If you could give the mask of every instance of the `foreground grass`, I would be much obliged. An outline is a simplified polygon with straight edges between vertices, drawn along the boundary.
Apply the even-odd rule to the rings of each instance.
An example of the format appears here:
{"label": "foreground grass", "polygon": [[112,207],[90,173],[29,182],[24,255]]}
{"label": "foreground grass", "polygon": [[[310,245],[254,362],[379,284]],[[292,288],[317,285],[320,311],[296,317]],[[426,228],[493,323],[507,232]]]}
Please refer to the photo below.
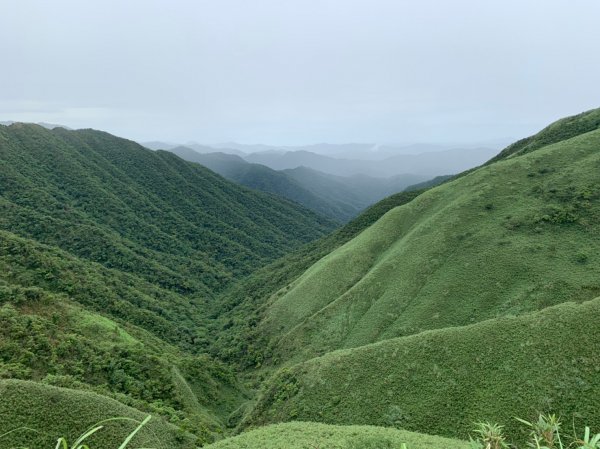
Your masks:
{"label": "foreground grass", "polygon": [[[0,440],[0,449],[18,448],[41,449],[55,449],[59,436],[70,444],[75,442],[90,429],[90,424],[102,422],[103,428],[86,438],[85,443],[92,449],[117,449],[128,437],[136,426],[144,420],[146,414],[112,399],[93,393],[49,386],[28,381],[8,380],[0,380],[0,435],[12,432]],[[161,419],[155,418],[138,431],[129,442],[127,448],[184,449],[194,449],[198,440],[192,435],[172,425],[166,423]],[[114,421],[115,416],[126,418]],[[65,443],[61,443],[59,448],[63,449]]]}
{"label": "foreground grass", "polygon": [[309,422],[293,422],[267,426],[243,433],[235,437],[229,438],[206,447],[210,449],[389,449],[400,449],[405,443],[409,449],[469,449],[469,443],[467,442],[389,428],[370,426],[340,426]]}

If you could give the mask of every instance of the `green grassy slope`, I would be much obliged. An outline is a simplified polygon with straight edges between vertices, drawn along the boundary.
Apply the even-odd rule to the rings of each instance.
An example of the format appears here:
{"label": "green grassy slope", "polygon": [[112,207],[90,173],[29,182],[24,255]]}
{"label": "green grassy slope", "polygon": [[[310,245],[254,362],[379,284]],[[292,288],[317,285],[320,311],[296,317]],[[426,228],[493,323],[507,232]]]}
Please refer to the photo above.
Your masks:
{"label": "green grassy slope", "polygon": [[566,301],[591,299],[600,293],[597,274],[600,263],[600,200],[600,131],[593,131],[524,155],[495,163],[421,194],[408,204],[391,210],[368,229],[309,268],[300,278],[273,295],[257,331],[270,336],[277,349],[275,362],[291,357],[298,359],[322,354],[333,349],[358,346],[394,337],[413,334],[429,329],[468,324],[502,315],[523,313]]}
{"label": "green grassy slope", "polygon": [[220,441],[206,447],[213,449],[357,449],[399,449],[402,443],[406,443],[409,449],[467,449],[469,446],[467,442],[388,428],[369,426],[337,426],[307,422],[294,422],[271,425]]}
{"label": "green grassy slope", "polygon": [[[147,415],[111,399],[93,393],[42,385],[32,382],[12,380],[0,380],[0,435],[15,429],[26,427],[33,430],[22,429],[0,439],[0,448],[4,449],[20,447],[37,448],[54,448],[59,437],[65,437],[71,445],[84,432],[93,425],[102,420],[115,417],[124,417],[140,421]],[[196,447],[195,439],[192,435],[164,422],[158,418],[154,418],[131,440],[132,447],[144,447],[190,449]],[[85,442],[95,449],[113,449],[119,446],[128,434],[138,425],[134,422],[128,421],[114,421],[103,423],[105,427]]]}
{"label": "green grassy slope", "polygon": [[536,134],[532,136],[522,139],[510,145],[501,152],[488,163],[492,163],[499,160],[528,153],[536,150],[544,146],[566,140],[571,138],[600,128],[600,109],[593,109],[580,114],[564,118],[553,123]]}
{"label": "green grassy slope", "polygon": [[435,330],[352,349],[336,351],[283,370],[271,381],[247,422],[254,425],[273,422],[298,420],[317,421],[334,424],[364,424],[396,426],[406,429],[457,438],[466,438],[474,422],[485,420],[505,424],[508,433],[514,441],[524,438],[514,417],[534,418],[538,411],[555,412],[563,416],[566,427],[570,428],[573,420],[578,433],[585,425],[600,429],[600,409],[597,404],[600,393],[600,333],[596,331],[596,324],[600,319],[600,298],[581,304],[567,303],[517,317],[503,317],[468,326]]}

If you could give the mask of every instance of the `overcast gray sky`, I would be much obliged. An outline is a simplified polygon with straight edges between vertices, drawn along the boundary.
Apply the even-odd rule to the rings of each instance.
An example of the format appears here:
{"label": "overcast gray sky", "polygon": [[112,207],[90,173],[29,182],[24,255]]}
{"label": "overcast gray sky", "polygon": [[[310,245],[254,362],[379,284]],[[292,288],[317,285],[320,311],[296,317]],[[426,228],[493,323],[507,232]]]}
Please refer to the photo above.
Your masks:
{"label": "overcast gray sky", "polygon": [[506,137],[521,137],[560,117],[600,106],[600,0],[189,0],[0,0],[0,120],[45,121],[76,127],[92,127],[137,140],[155,140],[216,142],[232,140],[246,143],[297,144],[320,142],[469,142]]}

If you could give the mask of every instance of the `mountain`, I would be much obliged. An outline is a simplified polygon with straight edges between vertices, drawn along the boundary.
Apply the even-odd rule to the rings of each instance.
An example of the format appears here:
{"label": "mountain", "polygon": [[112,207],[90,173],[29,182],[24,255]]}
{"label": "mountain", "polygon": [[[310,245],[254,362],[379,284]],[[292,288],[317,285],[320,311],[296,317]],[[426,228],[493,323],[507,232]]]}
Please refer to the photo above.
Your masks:
{"label": "mountain", "polygon": [[[50,130],[51,130],[55,128],[63,128],[67,130],[71,130],[72,129],[68,127],[63,125],[58,124],[54,124],[43,122],[39,122],[36,124]],[[20,122],[10,121],[0,121],[0,125],[6,126],[10,126],[11,125]]]}
{"label": "mountain", "polygon": [[304,151],[340,159],[381,160],[397,155],[406,154],[411,155],[415,154],[437,152],[459,148],[489,148],[498,151],[513,142],[515,139],[495,139],[489,141],[455,144],[414,143],[410,144],[352,143],[337,144],[325,143],[292,146],[288,145],[282,145],[278,146],[257,144],[256,145],[240,144],[233,142],[211,144],[208,146],[230,154],[232,149],[246,154],[257,153],[283,153],[287,152]]}
{"label": "mountain", "polygon": [[271,145],[259,144],[241,144],[234,142],[225,142],[223,143],[210,144],[209,146],[216,149],[221,150],[227,149],[228,150],[235,150],[247,154],[259,152],[279,152],[283,151],[280,147]]}
{"label": "mountain", "polygon": [[380,160],[369,160],[336,158],[302,150],[283,152],[272,152],[252,153],[245,157],[247,161],[264,165],[277,170],[291,169],[303,166],[338,176],[351,176],[359,174],[375,177],[390,177],[405,174],[418,175],[427,178],[449,173],[454,174],[479,165],[496,155],[497,151],[489,148],[457,148],[441,151],[429,152],[418,154],[400,154]]}
{"label": "mountain", "polygon": [[219,152],[240,156],[246,156],[246,153],[235,148],[227,148],[229,147],[220,148],[221,151],[218,151],[214,148],[210,146],[204,145],[199,144],[194,142],[188,142],[183,146],[190,148],[195,151],[199,153],[204,154]]}
{"label": "mountain", "polygon": [[[189,430],[198,445],[209,441],[226,427],[227,417],[245,401],[247,394],[230,369],[205,354],[209,340],[208,311],[219,293],[234,282],[285,253],[332,230],[336,224],[296,204],[230,183],[206,168],[185,161],[166,151],[150,151],[130,141],[92,130],[69,131],[61,128],[49,130],[37,125],[17,124],[0,127],[0,364],[0,377],[36,381],[35,389],[48,390],[48,397],[55,397],[51,386],[97,393],[176,424],[179,441],[183,443]],[[78,429],[89,424],[65,401],[63,407],[46,400],[36,411],[38,418]],[[11,414],[27,417],[31,401],[10,402]],[[13,429],[2,427],[15,421],[3,421],[0,434]],[[105,414],[121,412],[110,405]]]}
{"label": "mountain", "polygon": [[393,176],[388,178],[379,178],[362,175],[356,175],[344,177],[332,175],[302,166],[292,169],[282,170],[308,190],[332,202],[352,205],[360,211],[382,199],[390,195],[401,191],[416,183],[426,181],[423,176],[410,174]]}
{"label": "mountain", "polygon": [[168,151],[178,146],[178,144],[170,143],[159,141],[148,141],[146,142],[141,142],[140,144],[144,147],[153,150],[166,150]]}
{"label": "mountain", "polygon": [[[406,205],[391,211],[349,243],[321,260],[295,281],[270,306],[263,325],[266,333],[277,334],[282,353],[293,354],[296,349],[314,355],[326,350],[364,345],[385,339],[417,333],[427,329],[463,325],[507,313],[523,313],[566,301],[592,299],[596,293],[594,277],[587,263],[577,263],[580,251],[593,262],[593,254],[600,249],[587,237],[597,231],[600,208],[596,201],[600,193],[596,168],[600,131],[594,131],[535,150],[522,156],[500,160],[422,194]],[[548,268],[554,259],[572,262],[555,264],[550,280]]]}
{"label": "mountain", "polygon": [[190,148],[181,146],[169,150],[187,161],[196,162],[214,171],[224,177],[243,186],[269,193],[294,201],[319,214],[341,222],[346,221],[360,212],[360,205],[353,205],[342,202],[329,201],[325,198],[320,197],[318,192],[312,192],[284,172],[274,170],[262,165],[249,163],[240,157],[232,154],[220,153],[212,153],[200,154]]}
{"label": "mountain", "polygon": [[[494,161],[448,180],[436,187],[426,188],[366,211],[373,218],[361,224],[359,219],[326,238],[267,267],[269,274],[259,271],[237,285],[222,298],[227,310],[219,311],[224,332],[214,350],[233,360],[242,358],[268,377],[257,402],[244,420],[242,427],[296,420],[343,424],[389,425],[456,438],[466,438],[474,421],[483,419],[503,423],[514,437],[521,440],[513,416],[531,417],[540,410],[576,417],[578,429],[584,424],[600,427],[600,415],[593,399],[600,393],[597,372],[599,339],[588,330],[600,312],[600,288],[596,274],[600,268],[600,243],[595,237],[600,231],[600,109],[560,121],[501,153]],[[251,316],[245,328],[239,316]]]}
{"label": "mountain", "polygon": [[374,178],[366,176],[338,177],[304,167],[288,170],[277,171],[260,164],[250,163],[237,155],[222,153],[209,153],[201,154],[188,147],[181,146],[170,149],[173,153],[186,160],[199,163],[230,180],[247,187],[275,194],[296,202],[320,214],[345,223],[368,206],[389,195],[397,192],[416,182],[423,181],[423,177],[414,175],[397,176],[390,178]]}
{"label": "mountain", "polygon": [[[124,415],[138,420],[150,412],[161,441],[154,443],[141,434],[138,444],[186,449],[212,443],[215,448],[392,448],[408,442],[410,448],[468,448],[474,422],[500,423],[513,442],[521,445],[527,436],[514,416],[530,420],[540,412],[561,414],[565,426],[582,436],[585,425],[600,428],[599,394],[600,336],[594,326],[600,318],[600,177],[600,113],[599,109],[558,121],[533,136],[512,144],[482,166],[420,184],[377,202],[342,227],[290,201],[235,185],[209,170],[164,151],[151,151],[129,141],[92,130],[71,131],[19,124],[0,128],[0,394],[9,401],[0,403],[0,435],[19,425],[32,425],[43,432],[16,440],[14,444],[45,447],[63,433],[71,438],[104,416]],[[301,168],[299,177],[316,189],[325,181],[340,183],[329,192],[332,200],[350,194],[338,178]],[[94,442],[99,449],[114,448],[128,428],[129,420],[113,434]],[[209,155],[223,168],[251,165],[233,155]]]}

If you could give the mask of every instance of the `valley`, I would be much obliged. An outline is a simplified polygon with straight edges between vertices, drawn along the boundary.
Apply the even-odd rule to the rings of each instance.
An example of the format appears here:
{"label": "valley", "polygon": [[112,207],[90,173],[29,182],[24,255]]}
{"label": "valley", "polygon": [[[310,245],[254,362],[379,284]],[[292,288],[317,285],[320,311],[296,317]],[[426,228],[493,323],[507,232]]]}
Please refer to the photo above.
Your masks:
{"label": "valley", "polygon": [[[436,173],[383,178],[321,172],[309,167],[267,166],[230,154],[179,147],[152,150],[105,132],[13,123],[0,127],[0,436],[24,426],[37,432],[11,432],[10,447],[51,447],[61,435],[73,441],[94,423],[115,417],[154,419],[133,438],[136,447],[341,449],[381,448],[468,449],[476,422],[500,423],[513,443],[524,444],[528,437],[515,417],[532,420],[540,413],[556,413],[580,435],[586,426],[600,430],[600,335],[594,328],[600,317],[600,108],[557,121],[470,168],[450,167]],[[132,430],[130,421],[108,421],[107,428],[89,438],[91,449],[115,449]]]}

